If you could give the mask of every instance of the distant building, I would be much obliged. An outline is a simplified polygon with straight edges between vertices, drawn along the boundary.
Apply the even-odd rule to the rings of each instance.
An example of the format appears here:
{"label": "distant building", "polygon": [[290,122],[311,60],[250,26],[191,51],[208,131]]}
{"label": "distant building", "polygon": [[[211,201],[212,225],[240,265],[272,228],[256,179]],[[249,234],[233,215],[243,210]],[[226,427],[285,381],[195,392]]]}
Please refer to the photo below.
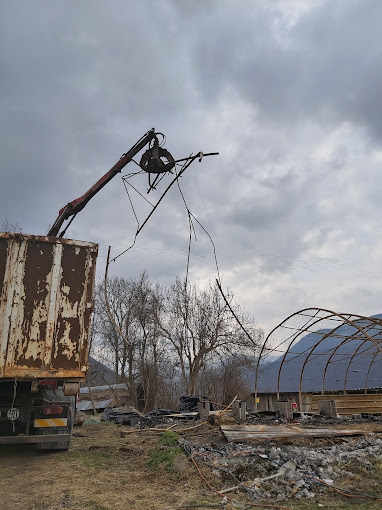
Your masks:
{"label": "distant building", "polygon": [[94,407],[98,414],[108,407],[118,407],[127,404],[129,400],[129,393],[126,384],[121,383],[117,384],[88,387],[85,386],[80,389],[79,399],[77,403],[77,409],[84,412],[93,413]]}

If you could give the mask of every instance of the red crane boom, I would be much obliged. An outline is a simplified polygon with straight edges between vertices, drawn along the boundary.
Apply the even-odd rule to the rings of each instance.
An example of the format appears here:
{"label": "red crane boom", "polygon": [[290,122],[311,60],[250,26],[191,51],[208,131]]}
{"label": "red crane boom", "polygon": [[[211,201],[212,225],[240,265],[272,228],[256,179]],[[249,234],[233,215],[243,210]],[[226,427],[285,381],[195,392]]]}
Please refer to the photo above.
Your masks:
{"label": "red crane boom", "polygon": [[118,173],[134,158],[139,151],[143,149],[145,145],[155,138],[155,132],[153,128],[144,135],[129,151],[125,153],[117,163],[102,177],[83,195],[64,206],[59,212],[59,215],[50,229],[47,235],[50,236],[60,237],[64,234],[61,232],[59,236],[58,233],[64,221],[73,216],[72,221],[77,213],[82,210],[92,197],[96,194]]}

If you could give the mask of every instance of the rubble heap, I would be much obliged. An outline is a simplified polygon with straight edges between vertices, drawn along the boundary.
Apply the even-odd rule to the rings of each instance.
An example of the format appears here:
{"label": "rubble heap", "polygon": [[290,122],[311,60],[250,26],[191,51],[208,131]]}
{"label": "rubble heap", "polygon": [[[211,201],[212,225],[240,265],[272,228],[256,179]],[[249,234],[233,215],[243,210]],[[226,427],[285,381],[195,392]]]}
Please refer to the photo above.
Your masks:
{"label": "rubble heap", "polygon": [[342,438],[340,443],[319,446],[314,442],[306,446],[296,445],[278,445],[274,443],[255,445],[240,443],[230,443],[219,448],[211,446],[194,447],[190,444],[184,445],[195,458],[206,463],[212,467],[215,475],[223,481],[234,483],[232,489],[238,491],[247,491],[255,499],[265,499],[312,498],[327,487],[333,486],[343,478],[355,478],[358,471],[370,470],[371,476],[376,465],[382,464],[382,439],[374,436],[362,438]]}

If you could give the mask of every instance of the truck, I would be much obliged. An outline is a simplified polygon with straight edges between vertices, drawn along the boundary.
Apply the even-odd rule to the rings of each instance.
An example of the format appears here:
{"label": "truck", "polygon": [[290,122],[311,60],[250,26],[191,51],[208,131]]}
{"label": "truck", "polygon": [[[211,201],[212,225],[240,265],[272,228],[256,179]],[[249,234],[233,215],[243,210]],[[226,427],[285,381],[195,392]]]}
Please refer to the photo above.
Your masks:
{"label": "truck", "polygon": [[34,443],[37,449],[65,450],[69,448],[75,413],[75,397],[78,393],[80,382],[86,378],[90,321],[93,307],[93,292],[98,244],[55,237],[4,233],[0,234],[0,443]]}
{"label": "truck", "polygon": [[[140,138],[88,191],[59,210],[58,216],[45,236],[29,235],[18,233],[0,233],[0,444],[33,443],[37,449],[50,450],[65,450],[69,449],[75,414],[75,400],[81,382],[85,380],[88,364],[88,351],[97,253],[98,247],[96,243],[68,239],[63,237],[74,218],[99,191],[114,177],[148,144],[139,164],[140,170],[148,174],[148,192],[154,189],[160,175],[171,172],[176,163],[187,161],[176,177],[180,176],[193,160],[218,153],[200,154],[175,161],[171,154],[162,146],[166,137],[161,133],[156,133],[153,128]],[[158,135],[162,135],[162,143],[159,142]],[[67,219],[69,223],[60,231]]]}
{"label": "truck", "polygon": [[[93,294],[98,244],[67,239],[63,237],[69,225],[79,211],[140,151],[148,144],[148,148],[142,157],[140,165],[144,172],[157,175],[171,171],[175,163],[170,153],[161,147],[153,128],[142,137],[82,196],[65,205],[45,236],[27,235],[19,233],[0,233],[0,444],[33,443],[37,449],[50,450],[65,450],[69,449],[75,414],[75,400],[81,382],[85,380],[87,369],[91,314],[93,307]],[[70,220],[64,231],[59,231],[66,220]],[[155,184],[149,180],[150,188]]]}

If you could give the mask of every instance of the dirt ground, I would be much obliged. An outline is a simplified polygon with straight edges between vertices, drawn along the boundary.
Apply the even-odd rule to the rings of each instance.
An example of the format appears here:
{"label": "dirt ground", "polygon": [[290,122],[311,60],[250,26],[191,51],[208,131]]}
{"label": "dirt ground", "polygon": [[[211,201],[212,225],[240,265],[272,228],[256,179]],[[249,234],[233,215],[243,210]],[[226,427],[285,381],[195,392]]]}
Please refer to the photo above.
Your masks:
{"label": "dirt ground", "polygon": [[[164,510],[195,508],[252,508],[331,509],[373,509],[382,508],[381,502],[355,498],[347,498],[329,489],[311,500],[257,501],[250,506],[238,505],[240,501],[249,501],[243,494],[227,494],[236,499],[234,504],[230,499],[222,505],[222,496],[213,492],[205,481],[220,489],[232,486],[232,480],[223,484],[210,467],[199,465],[200,473],[187,456],[179,454],[171,466],[167,465],[169,449],[159,443],[161,434],[147,430],[129,433],[126,428],[109,423],[99,423],[75,428],[71,449],[67,452],[44,453],[35,451],[32,446],[0,446],[0,510],[56,510],[60,509],[127,510],[149,509]],[[340,482],[355,490],[370,491],[382,493],[382,466],[377,466],[375,471],[360,473],[352,481],[344,479]],[[181,435],[189,442],[200,445],[206,443],[219,446],[226,443],[217,426],[205,425],[201,428]]]}

